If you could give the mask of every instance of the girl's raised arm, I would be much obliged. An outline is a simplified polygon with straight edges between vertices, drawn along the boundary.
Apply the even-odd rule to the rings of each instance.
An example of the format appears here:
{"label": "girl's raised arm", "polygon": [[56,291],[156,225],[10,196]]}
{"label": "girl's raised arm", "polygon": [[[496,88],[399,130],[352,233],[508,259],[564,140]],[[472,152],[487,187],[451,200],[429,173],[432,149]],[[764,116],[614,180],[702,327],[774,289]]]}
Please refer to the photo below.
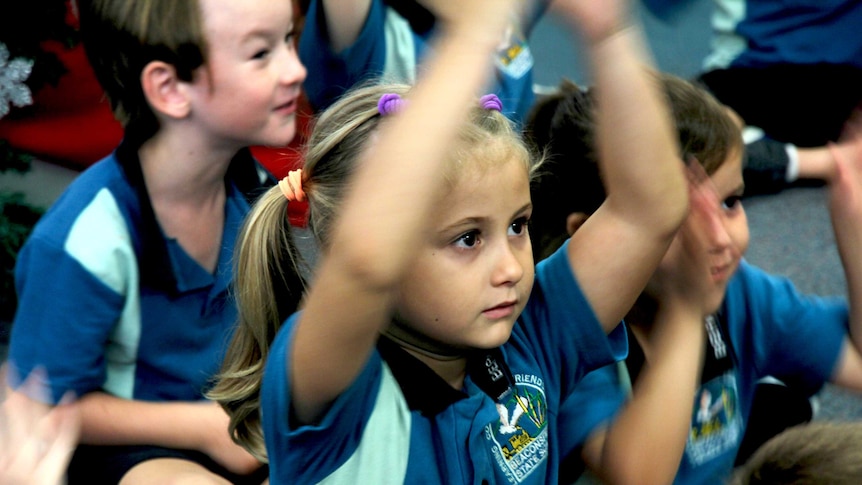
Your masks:
{"label": "girl's raised arm", "polygon": [[303,423],[313,422],[339,394],[354,380],[369,357],[380,332],[390,323],[392,307],[399,282],[412,262],[430,216],[433,198],[443,186],[442,162],[489,72],[491,55],[503,31],[514,0],[471,0],[461,2],[458,16],[450,19],[422,78],[410,94],[404,108],[383,122],[378,134],[370,140],[351,180],[332,231],[292,340],[289,365],[292,401],[296,418]]}
{"label": "girl's raised arm", "polygon": [[660,261],[687,211],[687,185],[672,123],[656,78],[651,74],[648,54],[642,47],[647,42],[628,16],[625,0],[594,2],[579,0],[558,0],[554,6],[579,25],[589,50],[597,108],[597,149],[602,177],[606,185],[607,199],[573,236],[568,251],[576,275],[599,320],[608,331],[618,324],[642,290]]}
{"label": "girl's raised arm", "polygon": [[703,277],[702,268],[708,267],[708,253],[703,251],[704,223],[720,224],[715,213],[721,202],[709,178],[698,163],[690,164],[691,184],[690,191],[691,211],[701,213],[699,218],[687,218],[650,283],[650,296],[643,295],[637,310],[626,316],[626,324],[630,325],[646,357],[646,361],[635,382],[631,398],[613,422],[605,429],[592,433],[585,444],[582,455],[588,466],[609,483],[671,483],[676,475],[691,427],[691,410],[698,387],[706,346],[705,317],[716,311],[711,281]]}

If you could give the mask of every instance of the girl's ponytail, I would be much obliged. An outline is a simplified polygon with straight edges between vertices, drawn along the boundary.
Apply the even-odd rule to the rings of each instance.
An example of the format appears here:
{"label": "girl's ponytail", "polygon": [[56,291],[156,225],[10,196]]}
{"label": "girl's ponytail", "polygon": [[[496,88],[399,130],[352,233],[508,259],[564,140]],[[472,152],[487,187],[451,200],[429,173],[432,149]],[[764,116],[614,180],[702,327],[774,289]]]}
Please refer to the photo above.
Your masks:
{"label": "girl's ponytail", "polygon": [[302,272],[304,268],[301,256],[294,242],[286,212],[288,202],[278,186],[274,186],[261,196],[247,215],[236,246],[233,289],[238,309],[238,324],[226,353],[216,386],[208,393],[208,397],[220,403],[230,417],[229,431],[233,439],[261,461],[267,461],[260,420],[259,403],[263,373],[270,345],[284,320],[297,310],[306,285]]}

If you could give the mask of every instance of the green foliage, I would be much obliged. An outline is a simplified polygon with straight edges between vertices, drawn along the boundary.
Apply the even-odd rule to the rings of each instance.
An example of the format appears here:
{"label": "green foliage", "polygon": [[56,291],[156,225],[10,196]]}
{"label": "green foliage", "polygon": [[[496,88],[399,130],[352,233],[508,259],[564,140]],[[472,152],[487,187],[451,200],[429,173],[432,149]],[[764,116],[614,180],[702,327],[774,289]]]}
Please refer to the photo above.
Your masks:
{"label": "green foliage", "polygon": [[[26,203],[23,194],[2,191],[0,195],[0,341],[8,338],[7,329],[3,327],[4,322],[11,322],[17,307],[17,300],[14,284],[14,270],[18,253],[43,211]],[[29,154],[11,147],[5,140],[0,140],[0,173],[11,172],[23,173],[29,171],[33,157]]]}
{"label": "green foliage", "polygon": [[29,171],[31,163],[34,157],[28,153],[17,149],[9,145],[8,141],[0,139],[0,173],[4,173],[11,170],[16,172],[23,173]]}
{"label": "green foliage", "polygon": [[19,250],[32,231],[34,225],[42,215],[43,211],[28,204],[24,200],[23,194],[17,193],[0,193],[0,321],[11,321],[17,304],[17,300],[14,285],[14,269]]}

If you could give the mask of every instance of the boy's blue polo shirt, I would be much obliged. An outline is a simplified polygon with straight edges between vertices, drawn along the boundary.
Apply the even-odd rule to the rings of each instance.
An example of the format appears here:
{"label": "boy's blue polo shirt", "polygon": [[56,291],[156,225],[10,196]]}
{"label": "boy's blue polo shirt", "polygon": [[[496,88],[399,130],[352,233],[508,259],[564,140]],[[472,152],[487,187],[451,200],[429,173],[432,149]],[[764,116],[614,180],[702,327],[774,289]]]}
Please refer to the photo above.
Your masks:
{"label": "boy's blue polo shirt", "polygon": [[175,240],[166,238],[158,225],[143,182],[136,150],[123,143],[115,152],[83,172],[45,214],[20,252],[15,274],[19,305],[13,325],[9,355],[20,376],[27,376],[34,368],[43,367],[50,379],[51,399],[56,402],[69,390],[79,396],[101,390],[122,398],[151,401],[200,400],[219,367],[238,315],[229,291],[234,242],[250,205],[232,177],[234,166],[257,166],[245,149],[233,160],[226,182],[225,221],[217,267],[212,275],[191,258]]}
{"label": "boy's blue polo shirt", "polygon": [[[746,429],[758,380],[771,375],[812,396],[832,377],[848,333],[848,309],[846,300],[801,294],[789,279],[767,273],[743,260],[729,283],[718,317],[721,322],[719,332],[708,332],[710,340],[707,352],[723,352],[729,364],[723,371],[701,381],[692,406],[690,431],[674,484],[685,485],[722,483],[729,478]],[[603,422],[602,416],[609,417],[624,407],[626,399],[612,365],[589,374],[563,405],[560,420],[563,428],[582,431],[582,441]],[[576,440],[568,449],[574,449],[579,444]]]}

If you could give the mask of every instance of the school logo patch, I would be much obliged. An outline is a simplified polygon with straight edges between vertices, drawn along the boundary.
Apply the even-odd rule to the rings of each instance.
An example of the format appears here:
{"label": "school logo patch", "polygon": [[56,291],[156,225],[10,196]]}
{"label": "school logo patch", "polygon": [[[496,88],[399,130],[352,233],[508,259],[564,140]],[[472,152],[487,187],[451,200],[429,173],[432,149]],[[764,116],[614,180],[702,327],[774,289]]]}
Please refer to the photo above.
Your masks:
{"label": "school logo patch", "polygon": [[532,55],[528,44],[517,19],[512,19],[509,24],[503,38],[497,47],[497,53],[495,57],[495,62],[498,69],[514,79],[519,79],[525,75],[532,67],[534,63]]}
{"label": "school logo patch", "polygon": [[512,394],[497,404],[498,420],[485,426],[485,437],[490,441],[492,453],[499,467],[509,479],[510,483],[521,483],[547,459],[548,449],[547,418],[547,403],[541,378],[531,375],[514,374],[515,384]]}
{"label": "school logo patch", "polygon": [[686,453],[689,459],[695,466],[700,465],[737,447],[742,437],[743,426],[740,414],[738,393],[736,380],[733,372],[728,372],[713,379],[702,385],[696,397],[693,409],[692,424],[686,447]]}

